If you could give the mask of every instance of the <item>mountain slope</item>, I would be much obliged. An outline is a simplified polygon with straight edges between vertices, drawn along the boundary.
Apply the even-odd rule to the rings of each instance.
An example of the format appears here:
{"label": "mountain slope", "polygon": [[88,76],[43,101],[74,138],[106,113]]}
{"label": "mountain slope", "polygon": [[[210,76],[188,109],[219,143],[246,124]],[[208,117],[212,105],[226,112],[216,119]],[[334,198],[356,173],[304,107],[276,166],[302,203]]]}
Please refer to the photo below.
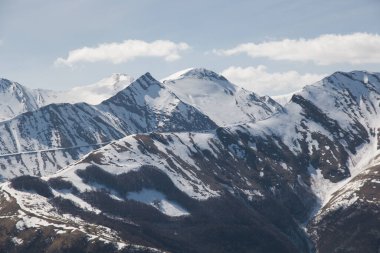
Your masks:
{"label": "mountain slope", "polygon": [[320,253],[335,252],[378,252],[380,236],[379,234],[380,218],[378,211],[380,206],[380,194],[378,189],[380,181],[380,166],[376,165],[368,168],[363,171],[340,188],[333,194],[331,199],[323,206],[313,219],[308,228],[309,232],[312,236]]}
{"label": "mountain slope", "polygon": [[94,106],[83,103],[75,104],[52,104],[31,112],[22,114],[8,121],[0,122],[0,165],[3,169],[1,175],[6,178],[24,174],[35,175],[46,175],[66,165],[89,151],[113,140],[121,138],[132,133],[136,133],[156,131],[187,131],[192,130],[196,131],[216,128],[215,124],[207,117],[194,108],[184,103],[147,73],[138,79],[116,95],[98,105]]}
{"label": "mountain slope", "polygon": [[194,68],[181,71],[168,77],[163,80],[164,85],[176,94],[183,101],[196,107],[220,126],[261,120],[266,118],[276,112],[281,111],[282,107],[269,97],[260,97],[254,93],[250,92],[231,83],[222,76],[208,70],[200,68]]}

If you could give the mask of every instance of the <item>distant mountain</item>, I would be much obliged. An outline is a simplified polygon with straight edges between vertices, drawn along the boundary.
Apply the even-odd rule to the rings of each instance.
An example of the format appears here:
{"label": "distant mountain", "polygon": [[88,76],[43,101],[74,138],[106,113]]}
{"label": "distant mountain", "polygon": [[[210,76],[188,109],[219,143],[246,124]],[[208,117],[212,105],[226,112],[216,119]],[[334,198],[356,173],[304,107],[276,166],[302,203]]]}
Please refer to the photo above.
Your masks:
{"label": "distant mountain", "polygon": [[113,96],[125,88],[134,81],[134,78],[126,74],[115,73],[108,77],[103,79],[93,84],[71,88],[69,91],[63,92],[65,96],[60,96],[60,100],[54,102],[56,103],[72,103],[85,102],[94,105],[98,104],[107,99]]}
{"label": "distant mountain", "polygon": [[[164,85],[183,101],[197,108],[219,125],[225,125],[241,123],[249,121],[258,121],[266,118],[282,109],[280,105],[269,97],[265,96],[261,97],[254,93],[239,87],[229,82],[228,80],[212,71],[200,68],[196,68],[178,72],[163,80]],[[125,74],[112,74],[111,76],[103,79],[96,83],[89,85],[75,87],[66,91],[58,91],[39,89],[30,89],[21,85],[21,84],[4,79],[0,79],[0,121],[7,120],[25,112],[34,111],[44,106],[55,103],[77,103],[84,102],[89,104],[96,105],[111,97],[128,86],[135,79]]]}
{"label": "distant mountain", "polygon": [[239,87],[231,83],[224,77],[212,71],[200,68],[194,68],[181,71],[170,76],[162,80],[165,86],[175,93],[180,99],[197,108],[210,118],[220,126],[247,122],[252,121],[252,122],[264,119],[276,112],[281,111],[282,107],[268,96],[261,97],[254,93]]}
{"label": "distant mountain", "polygon": [[[5,250],[31,246],[31,240],[25,240],[25,233],[30,233],[43,250],[50,246],[46,238],[71,242],[74,247],[78,242],[69,235],[76,229],[79,238],[83,238],[83,247],[89,247],[89,239],[98,241],[97,250],[110,246],[110,252],[134,252],[135,249],[160,252],[340,252],[376,252],[379,240],[377,190],[379,151],[380,74],[360,71],[338,72],[294,94],[285,107],[265,120],[216,128],[204,114],[199,122],[208,122],[200,132],[186,129],[186,120],[173,124],[185,126],[185,130],[170,129],[176,116],[170,112],[164,128],[157,120],[152,120],[154,132],[142,132],[124,137],[92,152],[55,174],[44,178],[20,177],[1,185],[2,213],[9,215],[6,210],[21,214],[0,219],[0,224],[19,244],[0,243],[0,249]],[[95,109],[107,108],[114,115],[115,108],[126,108],[130,111],[141,112],[170,111],[170,99],[181,101],[170,89],[145,75],[137,84],[132,84],[125,90]],[[197,71],[197,80],[204,78],[213,80],[222,78]],[[157,114],[148,113],[142,118],[157,119]],[[129,112],[120,114],[125,119]],[[130,101],[125,106],[121,101]],[[188,105],[189,110],[197,110]]]}
{"label": "distant mountain", "polygon": [[0,79],[0,120],[3,120],[11,118],[23,112],[36,110],[38,108],[43,105],[44,101],[41,95],[38,91],[34,91],[30,90],[15,82],[10,81],[5,79]]}
{"label": "distant mountain", "polygon": [[36,110],[43,106],[54,103],[73,103],[84,102],[92,104],[98,104],[104,100],[109,98],[130,84],[133,80],[133,78],[124,74],[114,74],[110,77],[102,80],[94,84],[83,86],[73,88],[67,91],[58,91],[39,89],[30,89],[16,82],[5,79],[0,79],[0,122],[14,117],[22,113]]}
{"label": "distant mountain", "polygon": [[284,106],[288,103],[289,103],[292,97],[296,92],[292,92],[294,93],[285,94],[283,95],[271,96],[271,98],[281,105]]}

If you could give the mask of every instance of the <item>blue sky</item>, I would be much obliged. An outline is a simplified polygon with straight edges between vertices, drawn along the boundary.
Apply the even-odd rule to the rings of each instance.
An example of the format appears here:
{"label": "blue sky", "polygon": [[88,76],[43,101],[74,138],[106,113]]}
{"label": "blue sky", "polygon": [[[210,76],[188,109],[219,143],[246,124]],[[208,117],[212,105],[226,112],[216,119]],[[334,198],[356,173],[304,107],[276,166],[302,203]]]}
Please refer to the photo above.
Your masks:
{"label": "blue sky", "polygon": [[106,0],[69,0],[61,1],[39,0],[0,0],[0,76],[17,81],[29,87],[63,90],[75,86],[92,83],[116,72],[126,73],[136,77],[148,71],[159,79],[185,68],[194,67],[205,67],[224,74],[234,82],[258,92],[273,95],[294,91],[303,85],[338,70],[348,71],[356,69],[380,72],[380,45],[379,41],[380,27],[380,0],[325,0],[317,1],[305,0],[229,1],[225,0],[193,1],[169,0],[142,0],[136,1]]}

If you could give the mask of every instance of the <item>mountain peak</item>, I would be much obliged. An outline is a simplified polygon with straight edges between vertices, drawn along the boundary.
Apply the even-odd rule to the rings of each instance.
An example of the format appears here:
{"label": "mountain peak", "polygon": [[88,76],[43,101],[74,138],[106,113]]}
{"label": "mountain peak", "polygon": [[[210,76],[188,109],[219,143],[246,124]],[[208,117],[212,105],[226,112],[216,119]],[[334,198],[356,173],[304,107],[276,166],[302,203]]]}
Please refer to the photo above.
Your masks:
{"label": "mountain peak", "polygon": [[138,93],[141,97],[144,94],[148,94],[153,95],[150,93],[156,93],[163,88],[164,88],[161,83],[157,80],[148,72],[147,72],[132,82],[126,87],[118,93],[113,97],[112,97],[102,102],[106,102],[106,103],[115,99],[114,97],[118,97],[121,93],[122,95],[120,96],[124,96],[127,94],[133,93],[134,95],[132,96],[136,96]]}
{"label": "mountain peak", "polygon": [[164,82],[172,81],[177,80],[188,78],[215,81],[220,81],[229,82],[226,78],[221,75],[220,75],[213,71],[203,68],[190,68],[175,73],[161,80]]}
{"label": "mountain peak", "polygon": [[89,85],[83,86],[78,86],[73,88],[74,90],[79,89],[84,89],[82,88],[89,89],[109,88],[112,89],[120,87],[118,86],[123,86],[127,83],[128,84],[132,82],[133,82],[134,78],[131,76],[127,74],[123,73],[112,73],[111,75],[100,80],[95,83]]}
{"label": "mountain peak", "polygon": [[0,90],[3,91],[7,90],[8,89],[12,86],[14,86],[18,84],[7,79],[1,78],[0,79]]}
{"label": "mountain peak", "polygon": [[210,80],[219,80],[226,81],[228,80],[221,75],[220,75],[210,70],[208,70],[204,68],[194,68],[183,74],[183,77],[196,78]]}
{"label": "mountain peak", "polygon": [[146,78],[150,80],[158,82],[159,81],[155,79],[150,73],[151,72],[146,72],[145,74],[140,77],[145,78]]}
{"label": "mountain peak", "polygon": [[343,72],[339,71],[334,73],[331,75],[323,79],[321,82],[323,86],[328,87],[335,89],[346,89],[350,91],[354,96],[360,97],[360,95],[366,94],[371,90],[375,90],[380,93],[380,74],[371,72],[363,71],[359,71]]}
{"label": "mountain peak", "polygon": [[[0,79],[0,92],[5,94],[5,93],[9,94],[5,96],[12,96],[11,94],[15,95],[17,98],[18,99],[22,99],[22,97],[26,96],[30,96],[33,94],[28,94],[26,93],[30,93],[30,90],[18,83],[7,79],[1,78]],[[8,100],[9,98],[7,97],[2,98]]]}
{"label": "mountain peak", "polygon": [[144,86],[157,85],[162,86],[160,82],[153,77],[149,72],[147,72],[141,76],[134,81],[131,85],[135,84],[136,83],[142,84],[142,83],[146,84]]}
{"label": "mountain peak", "polygon": [[334,78],[340,80],[344,78],[347,78],[352,80],[361,82],[365,84],[367,84],[372,81],[373,82],[379,82],[380,77],[380,73],[371,72],[367,71],[362,71],[357,70],[348,72],[339,71],[335,72],[331,75],[326,78],[329,79]]}
{"label": "mountain peak", "polygon": [[318,103],[315,98],[324,99],[320,96],[326,96],[326,94],[335,94],[335,98],[341,97],[345,97],[348,95],[356,98],[357,102],[359,101],[361,97],[365,97],[367,99],[370,92],[373,91],[380,93],[380,73],[369,72],[365,71],[352,71],[348,72],[338,71],[332,74],[313,84],[305,86],[301,91],[294,93],[315,100],[314,102]]}
{"label": "mountain peak", "polygon": [[129,80],[133,79],[134,78],[129,75],[124,73],[112,73],[110,77],[109,78],[113,80],[116,83],[117,82]]}

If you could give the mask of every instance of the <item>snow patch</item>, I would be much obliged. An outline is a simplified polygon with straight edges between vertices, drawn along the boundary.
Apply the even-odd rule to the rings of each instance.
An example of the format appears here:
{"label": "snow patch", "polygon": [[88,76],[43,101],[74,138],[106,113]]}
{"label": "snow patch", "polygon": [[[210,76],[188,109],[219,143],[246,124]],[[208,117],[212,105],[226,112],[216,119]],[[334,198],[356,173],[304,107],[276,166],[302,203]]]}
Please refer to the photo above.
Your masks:
{"label": "snow patch", "polygon": [[155,190],[149,189],[144,189],[138,192],[132,192],[128,193],[127,198],[133,200],[141,202],[154,207],[166,215],[175,217],[180,216],[190,215],[190,213],[183,208],[178,204],[172,201],[167,200],[166,196],[162,193]]}

